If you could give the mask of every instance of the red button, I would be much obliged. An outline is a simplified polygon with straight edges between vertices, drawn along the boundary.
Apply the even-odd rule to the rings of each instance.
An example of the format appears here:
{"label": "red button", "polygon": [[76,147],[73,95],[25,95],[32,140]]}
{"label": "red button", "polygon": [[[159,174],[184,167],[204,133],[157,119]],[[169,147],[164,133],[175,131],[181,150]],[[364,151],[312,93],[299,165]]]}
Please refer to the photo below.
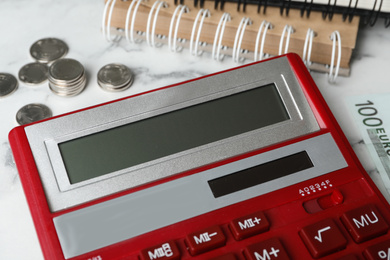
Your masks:
{"label": "red button", "polygon": [[389,228],[388,224],[386,223],[384,219],[376,208],[372,205],[368,205],[349,211],[343,214],[344,215],[340,218],[353,238],[357,243],[360,243],[381,235],[385,234]]}
{"label": "red button", "polygon": [[345,248],[347,244],[347,241],[333,220],[330,219],[326,219],[311,225],[305,227],[300,231],[300,235],[303,241],[314,258],[318,258],[327,255]]}
{"label": "red button", "polygon": [[225,245],[226,241],[226,238],[219,226],[212,226],[212,227],[193,233],[187,236],[186,240],[189,252],[193,255],[197,255],[214,249]]}
{"label": "red button", "polygon": [[340,258],[336,259],[339,260],[359,260],[359,258],[357,256],[353,255],[347,255],[345,256],[344,256]]}
{"label": "red button", "polygon": [[240,218],[238,218],[232,221],[229,226],[236,240],[241,240],[260,233],[264,232],[268,230],[270,225],[264,214],[261,212],[257,212]]}
{"label": "red button", "polygon": [[163,244],[145,249],[141,251],[141,260],[176,260],[180,259],[180,252],[177,247],[175,243],[172,241]]}
{"label": "red button", "polygon": [[251,245],[246,248],[245,247],[244,253],[247,260],[257,260],[261,259],[274,260],[288,260],[290,259],[287,253],[279,240],[275,238],[271,238],[271,239],[264,241]]}
{"label": "red button", "polygon": [[236,256],[234,254],[230,253],[231,254],[228,254],[220,256],[210,259],[211,260],[237,260]]}
{"label": "red button", "polygon": [[369,247],[363,253],[366,259],[369,260],[385,259],[386,260],[390,258],[390,240],[387,240]]}

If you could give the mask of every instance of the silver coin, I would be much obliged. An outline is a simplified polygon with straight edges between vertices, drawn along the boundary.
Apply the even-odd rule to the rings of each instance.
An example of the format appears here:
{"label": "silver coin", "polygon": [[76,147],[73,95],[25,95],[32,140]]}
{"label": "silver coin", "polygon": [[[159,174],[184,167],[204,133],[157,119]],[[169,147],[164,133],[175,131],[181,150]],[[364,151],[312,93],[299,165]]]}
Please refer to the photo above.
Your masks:
{"label": "silver coin", "polygon": [[81,63],[76,60],[72,59],[60,59],[52,63],[49,69],[48,73],[49,87],[52,92],[60,96],[74,96],[82,92],[86,85],[86,76],[84,68]]}
{"label": "silver coin", "polygon": [[60,87],[57,85],[53,84],[49,82],[49,87],[52,92],[60,96],[69,97],[75,96],[82,92],[84,89],[86,85],[86,78],[84,78],[77,86],[71,87],[64,86]]}
{"label": "silver coin", "polygon": [[104,89],[110,91],[121,91],[126,89],[130,87],[134,79],[134,75],[130,69],[126,65],[115,63],[111,63],[113,64],[108,64],[102,67],[99,71],[97,77],[99,86]]}
{"label": "silver coin", "polygon": [[81,63],[76,60],[72,59],[59,59],[52,64],[49,69],[49,77],[54,80],[59,81],[67,82],[75,80],[82,76],[84,72],[84,68],[81,64]]}
{"label": "silver coin", "polygon": [[36,60],[40,62],[47,63],[54,61],[61,58],[65,56],[68,51],[68,47],[64,41],[54,38],[45,38],[37,41],[31,46],[30,51],[31,56]]}
{"label": "silver coin", "polygon": [[52,111],[46,105],[35,103],[31,104],[29,104],[25,106],[24,106],[20,109],[19,110],[16,115],[16,121],[17,121],[19,125],[23,125],[31,123],[52,117]]}
{"label": "silver coin", "polygon": [[38,84],[42,83],[47,80],[48,68],[49,67],[45,64],[36,62],[35,63],[31,63],[27,64],[20,69],[19,72],[19,80],[27,84],[35,85]]}
{"label": "silver coin", "polygon": [[16,78],[12,75],[8,73],[0,73],[0,97],[4,97],[9,95],[16,91],[16,90],[18,87],[18,82]]}

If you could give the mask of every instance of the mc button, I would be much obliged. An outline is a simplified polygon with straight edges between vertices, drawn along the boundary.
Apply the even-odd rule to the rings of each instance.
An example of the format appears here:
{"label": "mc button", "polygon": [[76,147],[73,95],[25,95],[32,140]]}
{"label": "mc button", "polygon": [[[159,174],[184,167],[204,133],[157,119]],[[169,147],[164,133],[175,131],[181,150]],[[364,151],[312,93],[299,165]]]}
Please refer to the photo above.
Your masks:
{"label": "mc button", "polygon": [[381,235],[385,234],[389,228],[388,225],[377,209],[372,205],[368,205],[349,211],[343,214],[341,218],[342,221],[353,238],[357,243],[360,243]]}
{"label": "mc button", "polygon": [[165,243],[152,247],[142,250],[140,256],[141,260],[179,260],[181,255],[179,250],[175,243],[176,242],[170,241]]}

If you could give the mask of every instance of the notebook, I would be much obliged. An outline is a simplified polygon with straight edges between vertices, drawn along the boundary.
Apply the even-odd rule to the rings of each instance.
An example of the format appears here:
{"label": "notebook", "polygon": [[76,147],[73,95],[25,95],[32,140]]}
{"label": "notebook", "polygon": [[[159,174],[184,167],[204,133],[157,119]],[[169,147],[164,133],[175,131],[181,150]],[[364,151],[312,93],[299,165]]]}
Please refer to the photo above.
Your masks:
{"label": "notebook", "polygon": [[102,22],[102,32],[109,41],[118,35],[124,36],[129,43],[145,42],[150,45],[156,47],[167,45],[172,52],[179,52],[188,48],[190,55],[200,55],[204,52],[211,52],[211,59],[222,60],[228,55],[236,62],[247,60],[255,61],[289,52],[294,52],[301,56],[308,68],[312,70],[329,73],[331,82],[339,75],[348,76],[350,71],[349,65],[356,40],[359,24],[359,17],[346,22],[342,14],[334,14],[331,19],[324,19],[322,12],[311,12],[309,17],[301,14],[299,9],[290,9],[288,13],[281,14],[281,9],[277,7],[269,7],[259,12],[256,7],[251,6],[243,10],[238,7],[237,3],[223,2],[223,8],[215,8],[216,1],[203,1],[200,5],[191,0],[183,4],[174,0],[162,1],[158,0],[146,1],[141,0],[127,1],[107,0],[105,7]]}
{"label": "notebook", "polygon": [[[247,5],[257,5],[259,11],[261,7],[265,9],[269,6],[276,6],[282,9],[280,11],[288,13],[290,9],[301,9],[301,15],[310,15],[312,11],[320,11],[325,19],[332,19],[335,13],[342,14],[344,20],[348,20],[350,21],[356,16],[362,17],[362,24],[373,26],[378,20],[378,18],[384,18],[386,27],[390,27],[390,1],[386,0],[376,0],[372,1],[362,0],[216,0],[216,7],[223,8],[225,2],[236,2],[238,9],[243,8],[244,11]],[[202,4],[203,0],[199,3]]]}

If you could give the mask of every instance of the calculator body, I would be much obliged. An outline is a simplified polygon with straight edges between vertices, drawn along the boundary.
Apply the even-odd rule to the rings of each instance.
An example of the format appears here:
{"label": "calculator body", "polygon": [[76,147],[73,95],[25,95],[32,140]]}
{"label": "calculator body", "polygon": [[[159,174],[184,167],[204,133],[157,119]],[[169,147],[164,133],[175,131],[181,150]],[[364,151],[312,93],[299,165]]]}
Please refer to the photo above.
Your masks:
{"label": "calculator body", "polygon": [[45,259],[132,259],[136,260],[171,259],[268,259],[388,259],[390,244],[389,226],[390,220],[389,205],[362,167],[302,61],[295,53],[250,64],[110,102],[13,129],[8,136]]}

